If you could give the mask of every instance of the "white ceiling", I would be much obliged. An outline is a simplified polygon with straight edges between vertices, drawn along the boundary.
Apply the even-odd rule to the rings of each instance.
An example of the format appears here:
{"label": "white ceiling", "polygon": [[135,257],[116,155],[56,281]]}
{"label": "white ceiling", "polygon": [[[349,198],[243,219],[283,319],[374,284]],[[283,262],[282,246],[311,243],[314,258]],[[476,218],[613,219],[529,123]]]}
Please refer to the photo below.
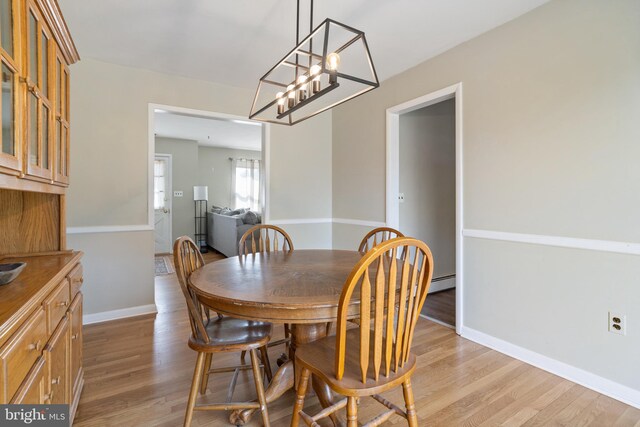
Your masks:
{"label": "white ceiling", "polygon": [[[58,0],[81,56],[123,65],[142,68],[240,87],[255,88],[259,78],[295,46],[295,0]],[[314,25],[329,17],[365,32],[374,62],[382,81],[446,50],[508,21],[544,3],[549,0],[323,0],[315,2]],[[302,34],[308,34],[308,0],[301,0]]]}
{"label": "white ceiling", "polygon": [[154,122],[156,136],[192,140],[203,146],[253,150],[261,150],[261,127],[259,123],[199,117],[167,112],[163,110],[156,110]]}

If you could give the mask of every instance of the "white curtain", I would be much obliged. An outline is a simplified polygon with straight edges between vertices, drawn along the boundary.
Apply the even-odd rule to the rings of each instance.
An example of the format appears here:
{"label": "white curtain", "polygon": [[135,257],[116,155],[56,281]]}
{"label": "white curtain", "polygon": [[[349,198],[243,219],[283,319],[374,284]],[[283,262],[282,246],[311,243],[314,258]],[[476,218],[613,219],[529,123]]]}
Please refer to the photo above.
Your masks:
{"label": "white curtain", "polygon": [[249,208],[253,211],[260,211],[260,160],[246,159],[233,159],[232,172],[232,200],[234,200],[234,209],[245,208]]}

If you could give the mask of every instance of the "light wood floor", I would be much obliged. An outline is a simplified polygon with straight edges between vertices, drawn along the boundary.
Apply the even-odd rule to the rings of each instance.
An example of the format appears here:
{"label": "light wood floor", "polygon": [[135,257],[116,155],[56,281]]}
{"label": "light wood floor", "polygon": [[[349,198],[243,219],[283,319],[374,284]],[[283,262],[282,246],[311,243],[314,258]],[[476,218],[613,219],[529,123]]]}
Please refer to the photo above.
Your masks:
{"label": "light wood floor", "polygon": [[[413,379],[417,407],[421,426],[619,426],[640,427],[640,411],[617,401],[459,337],[449,328],[421,319],[418,324],[413,349],[418,356],[418,367]],[[84,330],[85,385],[76,419],[75,426],[181,426],[196,355],[186,344],[190,332],[185,306],[174,274],[155,278],[159,314],[86,326]],[[288,426],[294,397],[291,391],[269,406],[270,418],[274,427]],[[193,426],[227,426],[227,414],[220,412],[195,412]],[[229,376],[212,376],[207,397],[224,400]],[[363,421],[382,408],[378,403],[363,398],[359,411]],[[236,396],[254,397],[253,384],[247,376],[240,376]],[[238,356],[234,354],[214,359],[214,367],[237,362]],[[305,407],[314,413],[319,407],[316,398],[308,398]],[[401,392],[384,393],[392,401],[402,403]],[[400,417],[393,417],[386,425],[407,425]],[[272,348],[271,358],[275,361],[280,349]],[[207,262],[216,259],[221,255],[207,254]],[[259,417],[255,417],[250,426],[260,426]]]}
{"label": "light wood floor", "polygon": [[444,323],[453,327],[455,327],[456,306],[455,307],[456,290],[454,288],[429,294],[422,309],[421,313],[426,316]]}

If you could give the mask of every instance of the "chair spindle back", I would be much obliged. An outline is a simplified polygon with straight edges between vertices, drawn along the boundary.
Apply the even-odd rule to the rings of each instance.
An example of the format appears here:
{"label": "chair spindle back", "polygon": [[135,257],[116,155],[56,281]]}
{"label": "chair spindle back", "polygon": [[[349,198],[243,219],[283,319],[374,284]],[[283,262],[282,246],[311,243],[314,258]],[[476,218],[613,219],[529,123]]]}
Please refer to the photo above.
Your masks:
{"label": "chair spindle back", "polygon": [[173,250],[174,262],[179,283],[186,300],[193,337],[208,343],[209,339],[203,320],[203,316],[208,316],[208,309],[201,304],[189,282],[189,278],[193,272],[205,265],[204,260],[198,248],[191,238],[183,236],[175,240]]}
{"label": "chair spindle back", "polygon": [[344,374],[345,358],[348,353],[346,335],[348,307],[354,291],[360,286],[360,321],[359,360],[362,382],[367,383],[368,372],[371,367],[374,380],[378,381],[383,359],[385,376],[389,376],[392,369],[395,373],[408,361],[415,326],[428,292],[433,272],[433,259],[430,249],[424,242],[411,238],[400,237],[382,242],[366,253],[354,268],[345,283],[339,303],[336,339],[336,349],[335,370],[337,379],[341,380]]}
{"label": "chair spindle back", "polygon": [[245,255],[266,252],[289,251],[294,249],[292,241],[288,233],[281,228],[273,225],[263,224],[259,224],[246,231],[239,241],[239,255]]}
{"label": "chair spindle back", "polygon": [[380,227],[374,229],[367,233],[360,243],[358,251],[361,252],[366,252],[383,242],[397,237],[405,237],[404,234],[397,230],[390,227]]}

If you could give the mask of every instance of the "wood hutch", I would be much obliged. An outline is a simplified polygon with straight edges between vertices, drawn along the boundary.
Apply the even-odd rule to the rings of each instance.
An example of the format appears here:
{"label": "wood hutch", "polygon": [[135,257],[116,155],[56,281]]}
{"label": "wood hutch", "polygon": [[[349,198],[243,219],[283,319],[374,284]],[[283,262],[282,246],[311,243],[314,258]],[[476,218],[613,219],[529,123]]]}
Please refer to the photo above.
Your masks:
{"label": "wood hutch", "polygon": [[56,0],[0,0],[1,119],[0,152],[0,263],[26,261],[27,265],[19,277],[9,284],[0,286],[0,403],[70,404],[70,418],[75,414],[83,384],[82,351],[82,279],[81,253],[66,249],[65,195],[69,182],[69,66],[80,59]]}

